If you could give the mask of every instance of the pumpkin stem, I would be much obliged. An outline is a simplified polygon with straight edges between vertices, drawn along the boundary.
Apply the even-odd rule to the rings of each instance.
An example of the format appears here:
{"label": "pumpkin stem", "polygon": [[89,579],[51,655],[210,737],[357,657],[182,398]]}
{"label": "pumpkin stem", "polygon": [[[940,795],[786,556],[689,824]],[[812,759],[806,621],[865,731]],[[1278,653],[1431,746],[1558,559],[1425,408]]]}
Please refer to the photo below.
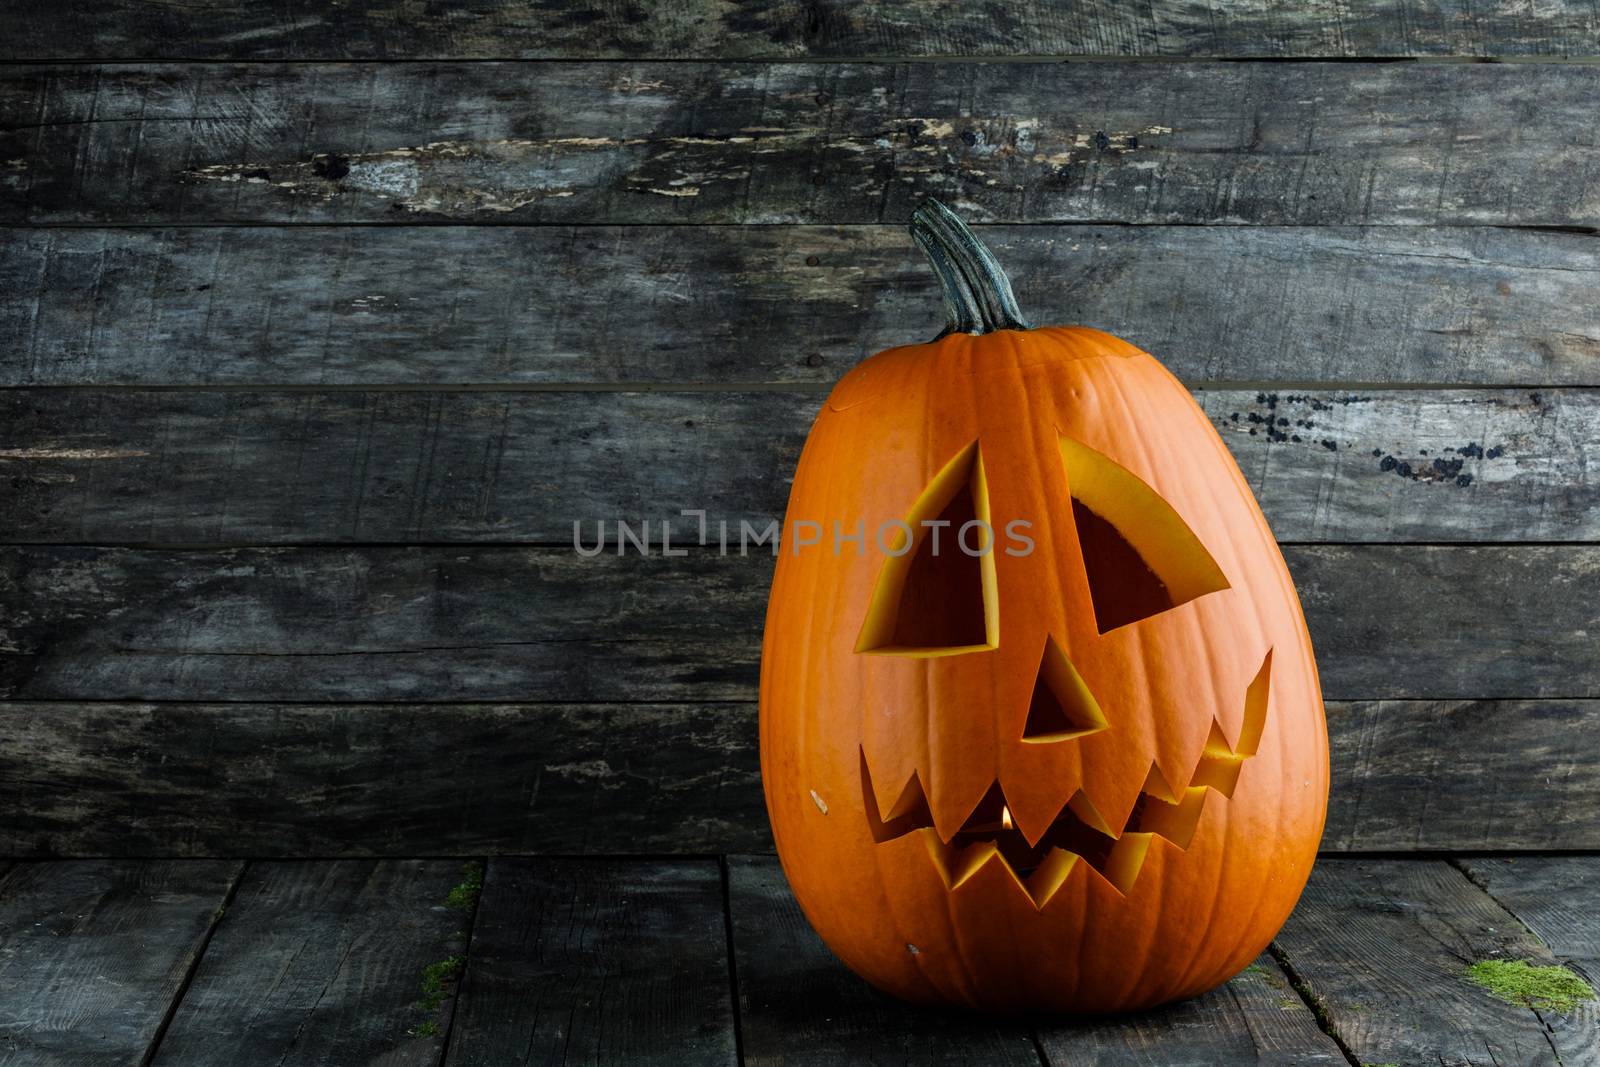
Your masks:
{"label": "pumpkin stem", "polygon": [[936,200],[928,197],[913,214],[909,230],[938,277],[950,320],[939,338],[955,333],[983,334],[1003,329],[1027,330],[1033,326],[1019,310],[1008,278],[993,255],[956,213]]}

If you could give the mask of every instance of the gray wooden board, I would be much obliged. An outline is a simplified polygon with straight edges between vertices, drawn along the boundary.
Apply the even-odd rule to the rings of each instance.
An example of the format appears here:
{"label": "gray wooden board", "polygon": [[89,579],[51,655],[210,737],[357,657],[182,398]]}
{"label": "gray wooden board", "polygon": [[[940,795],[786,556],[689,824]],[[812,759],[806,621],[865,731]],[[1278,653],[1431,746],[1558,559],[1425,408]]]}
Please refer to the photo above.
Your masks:
{"label": "gray wooden board", "polygon": [[1457,861],[1466,874],[1527,925],[1550,948],[1553,954],[1585,975],[1594,984],[1600,987],[1600,856],[1533,856],[1499,857],[1467,857]]}
{"label": "gray wooden board", "polygon": [[[616,544],[615,522],[649,520],[657,542],[668,519],[678,544],[698,537],[697,519],[679,517],[682,509],[704,509],[715,542],[718,521],[762,527],[782,517],[802,442],[823,398],[806,392],[692,393],[405,391],[104,391],[27,389],[0,391],[0,510],[9,516],[0,540],[39,543],[78,542],[244,544],[308,542],[573,542],[575,523],[591,546],[602,522]],[[1383,390],[1308,392],[1250,390],[1203,391],[1199,399],[1245,471],[1277,536],[1290,542],[1600,540],[1600,414],[1600,390]]]}
{"label": "gray wooden board", "polygon": [[618,5],[599,2],[484,0],[422,8],[399,0],[361,0],[332,7],[283,8],[237,0],[194,8],[125,0],[53,0],[44,16],[30,4],[0,8],[0,59],[335,59],[496,58],[744,58],[989,55],[1002,57],[1067,55],[1285,57],[1439,56],[1575,56],[1600,54],[1600,37],[1591,8],[1574,0],[1486,7],[1455,0],[1402,3],[1395,0],[1353,6],[1326,0],[1283,0],[1226,9],[1180,0],[1062,7],[1047,0],[991,1],[958,5],[880,0],[726,5],[704,0],[658,5]]}
{"label": "gray wooden board", "polygon": [[[0,697],[25,700],[307,700],[712,701],[753,699],[771,558],[694,550],[684,557],[579,557],[569,548],[383,547],[184,550],[14,546],[0,552]],[[1600,698],[1600,658],[1594,655],[1600,624],[1600,548],[1584,546],[1293,545],[1284,550],[1305,607],[1328,699]]]}
{"label": "gray wooden board", "polygon": [[0,704],[0,855],[387,856],[507,853],[665,854],[772,849],[759,781],[754,704],[495,705]]}
{"label": "gray wooden board", "polygon": [[1484,959],[1526,960],[1536,965],[1554,965],[1550,951],[1499,905],[1450,865],[1440,861],[1324,859],[1314,868],[1308,890],[1277,940],[1289,967],[1323,1011],[1336,1035],[1360,1063],[1437,1063],[1454,1067],[1500,1067],[1507,1064],[1593,1064],[1600,1045],[1600,1024],[1595,1019],[1546,1015],[1497,999],[1467,977],[1467,967]]}
{"label": "gray wooden board", "polygon": [[1600,702],[1556,700],[1522,701],[1333,701],[1327,708],[1331,750],[1331,804],[1321,847],[1334,851],[1469,851],[1563,849],[1600,849],[1600,821],[1595,818],[1595,797],[1600,794]]}
{"label": "gray wooden board", "polygon": [[[272,1063],[281,1067],[363,1063],[407,1067],[439,1064],[454,1002],[448,995],[430,1009],[421,990],[424,967],[461,955],[466,943],[472,910],[445,906],[446,896],[463,879],[462,863],[450,860],[252,862],[174,1016],[153,1063],[161,1066]],[[408,1032],[431,1023],[438,1034]]]}
{"label": "gray wooden board", "polygon": [[1399,223],[1592,226],[1600,224],[1600,192],[1582,177],[1600,165],[1592,118],[1600,70],[1587,65],[1375,64],[746,64],[563,63],[243,64],[6,66],[0,77],[0,221],[23,222],[566,222],[867,222],[904,220],[921,196],[937,194],[975,221],[1227,222],[1265,224]]}
{"label": "gray wooden board", "polygon": [[455,1067],[516,1063],[662,1065],[735,1064],[737,1055],[721,878],[716,860],[617,861],[542,858],[489,860],[446,1063]]}
{"label": "gray wooden board", "polygon": [[1293,546],[1285,549],[1319,657],[1325,694],[1331,698],[1431,697],[1446,698],[1550,697],[1564,699],[1600,697],[1600,553],[1581,546],[1511,546],[1429,547],[1399,546]]}
{"label": "gray wooden board", "polygon": [[151,552],[92,548],[0,550],[0,650],[0,678],[0,694],[19,697],[168,699],[335,700],[750,700],[756,683],[758,646],[771,560],[693,554],[684,558],[580,558],[568,549],[417,548],[222,552]]}
{"label": "gray wooden board", "polygon": [[[772,848],[760,789],[754,704],[490,705],[0,703],[0,806],[13,812],[0,828],[0,855],[339,856],[471,855],[487,853],[644,854],[768,851]],[[1334,701],[1327,706],[1333,773],[1330,810],[1322,847],[1330,851],[1600,849],[1593,799],[1600,786],[1600,701]]]}
{"label": "gray wooden board", "polygon": [[98,1067],[141,1064],[179,992],[243,864],[231,861],[94,860],[18,863],[0,882],[0,1064]]}
{"label": "gray wooden board", "polygon": [[[0,385],[290,385],[830,382],[874,350],[929,339],[943,324],[933,279],[901,224],[836,227],[312,227],[8,230],[0,238]],[[1597,275],[1592,236],[1482,227],[1109,227],[989,226],[981,232],[1009,271],[1023,308],[1039,323],[1088,323],[1152,351],[1186,381],[1411,382],[1475,384],[1593,384],[1600,380],[1600,316],[1592,299]]]}
{"label": "gray wooden board", "polygon": [[1041,1026],[1038,1038],[1050,1064],[1059,1067],[1243,1067],[1345,1067],[1347,1061],[1335,1042],[1320,1030],[1316,1017],[1295,991],[1277,962],[1266,953],[1223,986],[1193,999],[1142,1013]]}
{"label": "gray wooden board", "polygon": [[909,1006],[876,991],[842,965],[811,929],[795,902],[775,857],[729,856],[728,864],[728,899],[737,974],[743,1059],[747,1067],[831,1067],[841,1063],[924,1065],[984,1064],[999,1067],[1038,1067],[1041,1060],[1026,1022],[988,1019],[975,1014]]}

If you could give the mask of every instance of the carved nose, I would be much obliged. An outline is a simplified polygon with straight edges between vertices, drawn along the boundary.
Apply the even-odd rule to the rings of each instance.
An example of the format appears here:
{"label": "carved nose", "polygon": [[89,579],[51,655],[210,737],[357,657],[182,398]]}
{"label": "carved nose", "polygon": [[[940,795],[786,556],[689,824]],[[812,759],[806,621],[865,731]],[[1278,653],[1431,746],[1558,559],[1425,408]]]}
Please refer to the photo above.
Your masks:
{"label": "carved nose", "polygon": [[1053,637],[1048,636],[1022,739],[1026,743],[1051,743],[1075,739],[1107,728],[1109,724],[1089,687]]}

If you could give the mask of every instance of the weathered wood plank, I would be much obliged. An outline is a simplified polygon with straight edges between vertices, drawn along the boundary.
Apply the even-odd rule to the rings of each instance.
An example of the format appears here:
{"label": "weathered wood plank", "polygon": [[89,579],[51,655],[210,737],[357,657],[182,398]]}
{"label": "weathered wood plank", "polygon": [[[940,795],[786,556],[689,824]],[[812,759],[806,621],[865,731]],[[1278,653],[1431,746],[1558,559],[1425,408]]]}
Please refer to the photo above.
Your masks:
{"label": "weathered wood plank", "polygon": [[1469,857],[1456,861],[1472,879],[1528,926],[1551,949],[1552,953],[1584,974],[1592,983],[1600,987],[1600,856],[1519,856],[1514,858],[1494,857]]}
{"label": "weathered wood plank", "polygon": [[[571,549],[438,547],[175,550],[45,546],[0,549],[0,697],[22,700],[427,700],[446,692],[456,701],[701,701],[753,699],[770,559],[692,551],[687,557],[578,557]],[[1306,610],[1328,699],[1600,698],[1600,548],[1589,546],[1368,546],[1288,546],[1285,552]]]}
{"label": "weathered wood plank", "polygon": [[[0,392],[0,504],[9,517],[0,540],[18,542],[222,543],[531,541],[571,545],[576,523],[592,545],[599,522],[615,534],[614,520],[674,521],[679,544],[698,535],[696,520],[679,518],[681,509],[705,509],[715,539],[718,520],[761,527],[782,517],[803,438],[823,398],[815,394],[780,392],[149,391],[11,390]],[[1200,393],[1201,402],[1238,459],[1278,537],[1291,541],[1509,541],[1600,540],[1600,390],[1413,390],[1330,392],[1225,390]]]}
{"label": "weathered wood plank", "polygon": [[552,859],[490,859],[446,1062],[454,1067],[513,1063],[666,1065],[733,1064],[737,1062],[720,871],[715,861],[593,861]]}
{"label": "weathered wood plank", "polygon": [[55,0],[44,18],[22,6],[0,10],[0,59],[273,59],[760,58],[926,56],[1061,56],[1074,55],[1271,57],[1576,56],[1600,54],[1600,33],[1592,9],[1574,1],[1482,7],[1456,0],[1401,3],[1395,0],[1351,6],[1324,0],[1272,2],[1220,9],[1183,0],[1156,0],[1136,6],[1105,4],[1062,7],[1038,0],[947,5],[879,0],[741,5],[736,8],[703,0],[658,6],[483,0],[431,9],[393,0],[362,0],[330,9],[286,9],[234,0],[204,8],[120,0]]}
{"label": "weathered wood plank", "polygon": [[0,73],[0,222],[404,221],[455,219],[482,222],[862,222],[903,220],[922,195],[940,195],[977,221],[1233,222],[1262,224],[1447,223],[1600,225],[1600,192],[1571,177],[1600,167],[1600,146],[1590,134],[1600,69],[1583,65],[1384,64],[741,64],[418,64],[354,65],[12,66]]}
{"label": "weathered wood plank", "polygon": [[110,1064],[141,1065],[244,864],[236,861],[77,861],[17,864],[0,883],[0,1064],[100,1067]]}
{"label": "weathered wood plank", "polygon": [[1212,1067],[1219,1064],[1268,1067],[1345,1067],[1348,1062],[1336,1044],[1320,1030],[1315,1016],[1295,991],[1277,962],[1267,953],[1220,988],[1193,999],[1143,1013],[1042,1026],[1038,1037],[1050,1063],[1059,1067]]}
{"label": "weathered wood plank", "polygon": [[461,862],[341,860],[251,864],[162,1041],[154,1064],[203,1066],[269,1062],[285,1067],[381,1062],[396,1067],[432,1067],[440,1062],[453,1003],[448,986],[432,996],[421,991],[424,968],[459,957],[466,943],[473,902],[464,898],[458,908],[445,904],[452,888],[464,881]]}
{"label": "weathered wood plank", "polygon": [[1592,1054],[1600,1045],[1600,1022],[1551,1013],[1548,1021],[1531,1009],[1502,1002],[1471,981],[1465,972],[1472,963],[1487,959],[1527,960],[1537,965],[1554,965],[1550,951],[1459,871],[1439,861],[1324,859],[1313,872],[1307,892],[1277,940],[1292,971],[1320,1005],[1342,1043],[1363,1063],[1438,1063],[1470,1067],[1512,1064],[1593,1063]]}
{"label": "weathered wood plank", "polygon": [[1600,701],[1490,701],[1334,701],[1327,706],[1332,766],[1331,803],[1322,848],[1337,851],[1600,849],[1600,821],[1595,818],[1595,800],[1600,794]]}
{"label": "weathered wood plank", "polygon": [[1325,693],[1335,699],[1394,698],[1595,698],[1600,691],[1600,553],[1585,547],[1532,547],[1296,546],[1284,549],[1319,653]]}
{"label": "weathered wood plank", "polygon": [[[12,813],[0,827],[0,855],[322,856],[527,854],[634,854],[766,852],[772,849],[759,782],[755,704],[675,705],[480,705],[0,703],[0,807]],[[1600,785],[1600,701],[1334,701],[1328,707],[1334,786],[1322,847],[1329,851],[1600,849],[1600,824],[1592,816]]]}
{"label": "weathered wood plank", "polygon": [[443,693],[462,700],[750,700],[757,680],[758,644],[771,560],[693,554],[684,558],[580,558],[569,549],[371,549],[274,552],[141,552],[85,548],[0,551],[0,696],[47,699],[92,698],[306,700],[437,700]]}
{"label": "weathered wood plank", "polygon": [[371,856],[521,854],[701,854],[772,849],[759,781],[754,704],[588,705],[0,704],[0,843],[0,855]]}
{"label": "weathered wood plank", "polygon": [[[0,385],[233,385],[829,382],[874,350],[930,338],[943,324],[932,278],[900,225],[840,227],[239,228],[9,231],[0,244]],[[1600,379],[1600,319],[1590,298],[1599,275],[1589,235],[1476,228],[1001,226],[982,233],[1007,266],[1023,306],[1040,323],[1081,322],[1108,330],[1156,354],[1187,382],[1263,381],[1591,384]]]}
{"label": "weathered wood plank", "polygon": [[737,973],[743,1057],[747,1067],[829,1067],[839,1063],[954,1064],[991,1064],[1000,1067],[1038,1067],[1041,1060],[1026,1022],[988,1019],[968,1013],[937,1012],[909,1006],[877,992],[841,964],[814,933],[795,902],[775,857],[729,856],[727,860],[729,905]]}

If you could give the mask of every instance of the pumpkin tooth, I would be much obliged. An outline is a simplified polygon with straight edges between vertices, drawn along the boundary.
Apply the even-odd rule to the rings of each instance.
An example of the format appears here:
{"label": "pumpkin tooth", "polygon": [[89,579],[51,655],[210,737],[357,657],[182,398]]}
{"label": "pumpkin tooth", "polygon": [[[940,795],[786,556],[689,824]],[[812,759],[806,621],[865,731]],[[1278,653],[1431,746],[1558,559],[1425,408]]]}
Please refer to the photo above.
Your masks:
{"label": "pumpkin tooth", "polygon": [[1042,910],[1077,867],[1082,857],[1072,852],[1061,849],[1052,849],[1047,857],[1023,883],[1024,888],[1038,909]]}
{"label": "pumpkin tooth", "polygon": [[1124,834],[1113,846],[1099,872],[1118,892],[1125,896],[1130,892],[1142,869],[1155,834],[1151,833],[1130,832]]}
{"label": "pumpkin tooth", "polygon": [[1080,820],[1091,828],[1108,837],[1115,837],[1117,832],[1089,799],[1084,791],[1078,790],[1067,803],[1068,810]]}
{"label": "pumpkin tooth", "polygon": [[[959,851],[950,873],[949,886],[952,890],[963,884],[991,859],[999,856],[998,847],[993,841],[977,843]],[[1001,855],[1001,861],[1010,871],[1010,866]]]}
{"label": "pumpkin tooth", "polygon": [[1130,825],[1130,830],[1157,834],[1183,849],[1187,849],[1192,841],[1201,814],[1208,789],[1203,784],[1187,788],[1181,800],[1167,801],[1151,796],[1140,808],[1135,823]]}
{"label": "pumpkin tooth", "polygon": [[998,849],[994,842],[981,842],[965,847],[943,842],[932,828],[925,828],[918,831],[931,859],[945,883],[947,889],[953,890],[967,881],[986,863],[998,854]]}

